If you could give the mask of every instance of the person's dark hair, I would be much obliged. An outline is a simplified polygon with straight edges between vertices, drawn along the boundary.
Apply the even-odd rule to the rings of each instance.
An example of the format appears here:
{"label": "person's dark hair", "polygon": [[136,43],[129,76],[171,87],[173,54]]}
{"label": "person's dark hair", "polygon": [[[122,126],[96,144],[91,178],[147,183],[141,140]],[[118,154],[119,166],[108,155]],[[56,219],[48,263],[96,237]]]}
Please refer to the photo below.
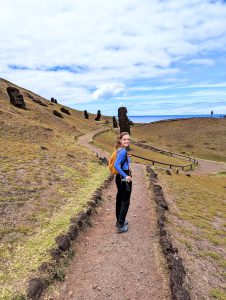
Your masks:
{"label": "person's dark hair", "polygon": [[116,151],[120,146],[121,148],[121,144],[120,140],[123,136],[128,135],[130,134],[127,132],[121,132],[119,136],[117,138],[115,147]]}

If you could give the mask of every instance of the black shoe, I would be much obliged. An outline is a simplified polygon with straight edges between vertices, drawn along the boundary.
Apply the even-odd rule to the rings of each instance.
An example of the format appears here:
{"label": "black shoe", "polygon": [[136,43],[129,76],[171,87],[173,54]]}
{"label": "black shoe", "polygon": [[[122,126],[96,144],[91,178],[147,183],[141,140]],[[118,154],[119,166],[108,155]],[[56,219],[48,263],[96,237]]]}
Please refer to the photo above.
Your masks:
{"label": "black shoe", "polygon": [[[124,225],[128,225],[128,221],[126,220],[125,219]],[[119,226],[118,219],[116,222],[116,227],[118,227]]]}
{"label": "black shoe", "polygon": [[128,231],[128,226],[126,225],[121,225],[123,226],[118,226],[118,233],[123,233]]}

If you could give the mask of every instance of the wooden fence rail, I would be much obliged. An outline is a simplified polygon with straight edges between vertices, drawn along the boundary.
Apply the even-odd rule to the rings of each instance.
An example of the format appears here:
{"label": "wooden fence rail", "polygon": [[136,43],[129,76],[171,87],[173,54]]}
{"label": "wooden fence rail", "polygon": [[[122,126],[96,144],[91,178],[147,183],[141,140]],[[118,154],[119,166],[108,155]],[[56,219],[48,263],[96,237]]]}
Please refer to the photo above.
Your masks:
{"label": "wooden fence rail", "polygon": [[167,163],[162,163],[164,162],[157,161],[150,159],[139,156],[132,154],[130,154],[134,157],[140,158],[148,161],[152,162],[152,165],[158,164],[168,166],[169,166],[171,170],[173,167],[177,168],[181,168],[183,172],[184,171],[187,171],[184,169],[188,168],[188,170],[192,170],[194,165],[195,166],[198,165],[198,162],[193,163],[186,165],[179,165]]}
{"label": "wooden fence rail", "polygon": [[180,157],[186,160],[191,161],[194,163],[192,164],[197,164],[197,163],[196,159],[182,154],[172,152],[156,148],[150,145],[148,145],[138,142],[131,140],[132,145],[133,144],[141,147],[152,151],[162,153],[160,154],[168,155],[174,157]]}

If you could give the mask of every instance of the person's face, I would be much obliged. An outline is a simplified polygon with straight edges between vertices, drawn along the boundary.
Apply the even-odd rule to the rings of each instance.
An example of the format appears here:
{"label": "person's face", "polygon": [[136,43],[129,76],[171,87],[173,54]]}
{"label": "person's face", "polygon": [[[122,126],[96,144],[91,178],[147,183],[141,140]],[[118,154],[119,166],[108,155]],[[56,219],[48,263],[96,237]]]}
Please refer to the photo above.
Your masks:
{"label": "person's face", "polygon": [[129,146],[130,140],[130,136],[129,135],[125,135],[120,139],[121,145],[122,147],[126,147]]}

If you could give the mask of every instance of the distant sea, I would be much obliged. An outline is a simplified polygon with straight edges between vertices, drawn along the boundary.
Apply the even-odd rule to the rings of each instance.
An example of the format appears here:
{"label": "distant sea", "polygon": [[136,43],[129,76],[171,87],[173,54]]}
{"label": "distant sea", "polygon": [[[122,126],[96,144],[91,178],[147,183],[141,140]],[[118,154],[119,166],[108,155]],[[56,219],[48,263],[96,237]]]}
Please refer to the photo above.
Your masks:
{"label": "distant sea", "polygon": [[[199,115],[161,115],[143,116],[128,116],[129,119],[135,123],[146,123],[158,121],[163,120],[172,119],[176,119],[193,118],[205,118],[209,117],[210,119],[211,115],[209,114],[201,114]],[[213,118],[219,118],[223,116],[225,114],[215,114],[214,113]]]}

